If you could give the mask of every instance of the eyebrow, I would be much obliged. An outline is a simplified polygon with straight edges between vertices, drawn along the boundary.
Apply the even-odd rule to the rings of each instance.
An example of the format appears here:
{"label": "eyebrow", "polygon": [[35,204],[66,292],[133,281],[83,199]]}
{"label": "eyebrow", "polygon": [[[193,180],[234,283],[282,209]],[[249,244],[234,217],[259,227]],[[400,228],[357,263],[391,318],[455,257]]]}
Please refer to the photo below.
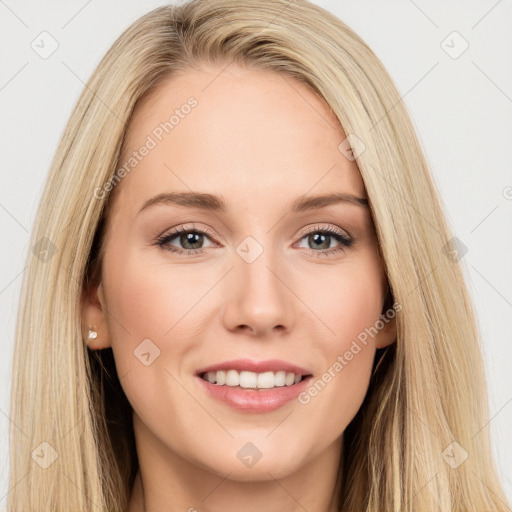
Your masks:
{"label": "eyebrow", "polygon": [[[174,192],[172,193],[162,193],[146,201],[138,212],[140,213],[153,205],[174,205],[199,209],[207,211],[223,212],[227,211],[227,202],[222,197],[206,193],[188,192]],[[368,208],[368,199],[351,194],[345,193],[333,193],[331,194],[308,196],[304,195],[296,199],[291,205],[290,212],[302,212],[324,208],[334,204],[348,204]]]}

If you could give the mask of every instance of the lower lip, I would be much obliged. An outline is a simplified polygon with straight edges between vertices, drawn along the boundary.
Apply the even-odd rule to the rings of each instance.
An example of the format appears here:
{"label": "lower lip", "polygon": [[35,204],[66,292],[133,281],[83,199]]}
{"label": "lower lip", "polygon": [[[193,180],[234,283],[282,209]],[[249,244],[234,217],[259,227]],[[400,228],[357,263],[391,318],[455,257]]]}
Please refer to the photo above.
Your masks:
{"label": "lower lip", "polygon": [[236,409],[252,413],[261,413],[270,412],[278,409],[296,398],[307,387],[312,376],[310,375],[298,383],[290,386],[285,386],[259,390],[234,387],[223,385],[218,385],[210,383],[199,376],[196,376],[211,396],[216,399],[224,402]]}

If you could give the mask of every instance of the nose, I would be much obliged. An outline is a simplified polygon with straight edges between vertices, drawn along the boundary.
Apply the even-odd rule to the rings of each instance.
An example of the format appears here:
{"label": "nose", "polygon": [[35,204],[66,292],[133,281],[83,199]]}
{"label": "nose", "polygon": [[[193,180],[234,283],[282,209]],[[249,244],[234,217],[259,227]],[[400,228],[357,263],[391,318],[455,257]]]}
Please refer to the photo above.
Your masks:
{"label": "nose", "polygon": [[233,332],[245,330],[253,336],[262,338],[290,332],[295,321],[294,296],[287,278],[287,274],[280,265],[265,251],[254,261],[249,263],[240,258],[226,280],[225,303],[223,311],[223,320],[225,328]]}

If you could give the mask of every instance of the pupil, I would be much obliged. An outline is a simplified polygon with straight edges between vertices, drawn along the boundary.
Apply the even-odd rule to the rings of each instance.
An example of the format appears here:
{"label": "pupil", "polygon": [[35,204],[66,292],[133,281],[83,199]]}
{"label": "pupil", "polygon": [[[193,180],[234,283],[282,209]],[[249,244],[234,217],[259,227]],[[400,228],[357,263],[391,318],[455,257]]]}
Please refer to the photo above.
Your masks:
{"label": "pupil", "polygon": [[[312,237],[315,243],[317,243],[319,238],[321,239],[320,244],[324,243],[324,245],[328,237],[324,234],[317,233],[317,234],[312,235]],[[329,248],[329,243],[327,243],[327,246],[322,248]]]}
{"label": "pupil", "polygon": [[[190,245],[200,244],[202,235],[198,233],[192,233],[188,233],[183,235],[182,234],[180,242],[182,243],[183,247],[191,249],[196,249],[200,247],[187,247],[187,244]],[[194,242],[194,238],[198,238],[199,239]]]}

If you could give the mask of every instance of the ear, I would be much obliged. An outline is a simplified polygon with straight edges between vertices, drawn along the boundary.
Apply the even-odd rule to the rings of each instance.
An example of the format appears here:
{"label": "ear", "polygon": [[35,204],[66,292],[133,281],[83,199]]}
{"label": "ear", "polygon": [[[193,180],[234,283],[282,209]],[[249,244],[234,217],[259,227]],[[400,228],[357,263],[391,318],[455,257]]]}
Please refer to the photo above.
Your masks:
{"label": "ear", "polygon": [[397,332],[396,325],[396,311],[394,308],[394,297],[388,285],[387,287],[387,292],[383,304],[382,313],[380,317],[383,327],[380,329],[375,337],[376,348],[379,349],[387,347],[396,341]]}
{"label": "ear", "polygon": [[[91,350],[102,349],[111,347],[111,343],[110,338],[107,321],[107,316],[106,303],[101,282],[98,284],[91,284],[85,287],[82,294],[82,336],[84,341]],[[96,337],[89,338],[89,328],[96,333]]]}
{"label": "ear", "polygon": [[381,318],[384,325],[384,328],[380,329],[375,337],[376,348],[380,349],[390,345],[396,341],[396,317],[389,319],[384,314]]}

